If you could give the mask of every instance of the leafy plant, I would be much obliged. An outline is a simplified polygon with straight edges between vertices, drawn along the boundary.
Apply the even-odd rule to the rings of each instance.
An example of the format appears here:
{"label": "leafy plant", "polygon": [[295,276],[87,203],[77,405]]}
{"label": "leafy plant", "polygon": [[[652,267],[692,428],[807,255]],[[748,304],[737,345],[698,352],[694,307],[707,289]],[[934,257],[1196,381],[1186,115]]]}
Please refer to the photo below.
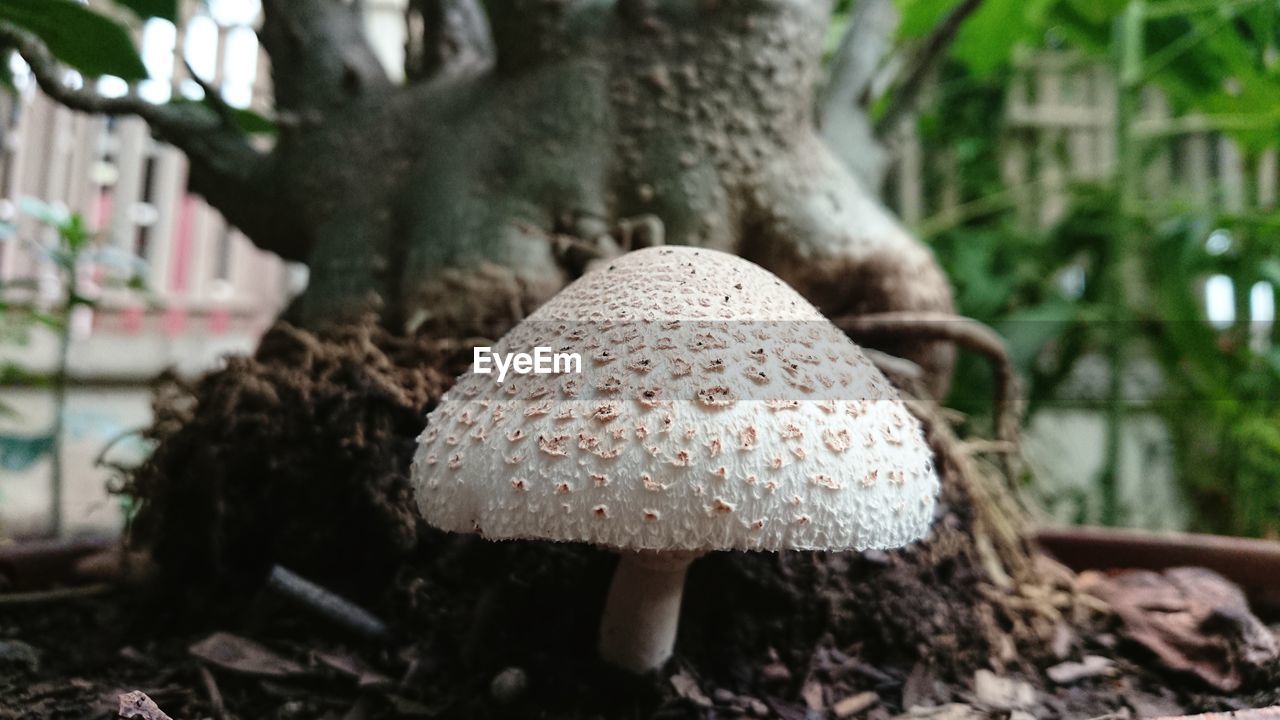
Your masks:
{"label": "leafy plant", "polygon": [[[9,303],[2,308],[7,327],[15,328],[15,338],[23,341],[32,329],[43,326],[57,334],[57,353],[53,369],[46,373],[33,372],[11,364],[3,368],[5,382],[48,387],[53,395],[54,419],[48,431],[35,435],[0,434],[0,468],[18,470],[28,467],[46,456],[50,458],[52,499],[51,530],[56,536],[61,530],[61,503],[63,483],[62,453],[73,315],[80,308],[93,309],[97,304],[97,289],[118,289],[145,290],[145,264],[141,259],[97,241],[80,215],[33,199],[23,199],[19,204],[21,210],[53,232],[25,236],[8,224],[0,228],[0,235],[10,242],[21,242],[37,262],[37,267],[53,269],[52,283],[45,282],[43,287],[52,289],[59,295],[51,299],[38,297],[42,284],[37,276],[8,281],[0,286],[0,298]],[[94,286],[88,285],[84,279],[89,273],[95,276]]]}
{"label": "leafy plant", "polygon": [[[42,54],[50,55],[88,77],[113,76],[129,82],[148,79],[148,73],[127,27],[110,14],[75,0],[0,0],[0,65],[0,86],[13,89],[8,60],[10,51],[33,39],[40,45]],[[273,121],[249,109],[230,107],[223,102],[217,89],[195,76],[205,95],[197,101],[177,96],[162,106],[161,112],[197,110],[197,114],[221,120],[245,135],[276,133],[277,127]],[[176,22],[179,0],[115,0],[115,4],[140,19],[157,18]]]}
{"label": "leafy plant", "polygon": [[[963,26],[937,79],[933,104],[919,115],[918,128],[929,158],[948,152],[954,160],[958,205],[923,222],[923,230],[955,283],[961,310],[999,328],[1029,384],[1031,411],[1056,395],[1063,380],[1085,357],[1103,357],[1119,369],[1138,356],[1155,360],[1165,377],[1155,407],[1174,436],[1180,478],[1193,502],[1199,528],[1245,534],[1280,534],[1280,441],[1275,406],[1280,383],[1280,356],[1244,320],[1221,331],[1207,324],[1199,293],[1206,275],[1223,273],[1244,289],[1261,280],[1280,283],[1280,260],[1266,240],[1280,225],[1280,216],[1272,212],[1233,218],[1167,198],[1140,198],[1141,172],[1149,147],[1133,130],[1138,94],[1149,85],[1162,89],[1175,113],[1198,113],[1205,128],[1233,137],[1247,153],[1275,142],[1280,130],[1276,3],[1253,0],[1219,3],[1190,0],[1051,0],[1026,3],[986,0]],[[1002,106],[1021,47],[1070,49],[1082,58],[1111,63],[1120,83],[1116,173],[1100,183],[1071,188],[1068,216],[1051,228],[1040,231],[1015,217],[1015,200],[1037,196],[1039,187],[1009,188],[1001,181],[999,133],[992,132],[991,119]],[[1108,461],[1099,479],[1108,522],[1120,517],[1115,484],[1117,433],[1125,411],[1117,372],[1102,409],[1110,422]],[[907,44],[925,36],[953,4],[930,0],[898,0],[903,16],[900,35]],[[962,362],[950,403],[968,411],[981,408],[990,384],[985,369]],[[1216,229],[1235,238],[1230,252],[1215,256],[1205,250],[1205,240]],[[1009,14],[1016,4],[1028,8],[1019,18]]]}
{"label": "leafy plant", "polygon": [[64,62],[89,76],[112,75],[128,80],[138,80],[147,78],[147,71],[132,42],[127,29],[121,24],[73,0],[5,0],[0,5],[0,20],[28,32],[42,40],[52,53]]}

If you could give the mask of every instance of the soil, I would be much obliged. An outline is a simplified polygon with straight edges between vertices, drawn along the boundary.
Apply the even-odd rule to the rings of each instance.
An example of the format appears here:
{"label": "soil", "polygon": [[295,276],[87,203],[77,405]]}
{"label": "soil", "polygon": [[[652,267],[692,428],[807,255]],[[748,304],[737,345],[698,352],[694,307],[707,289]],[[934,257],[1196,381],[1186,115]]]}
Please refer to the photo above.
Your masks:
{"label": "soil", "polygon": [[[946,486],[940,516],[928,541],[894,553],[716,553],[697,560],[690,571],[676,656],[662,671],[641,679],[612,671],[595,660],[594,637],[614,558],[605,550],[574,544],[489,541],[433,531],[416,519],[408,483],[408,462],[422,419],[459,368],[461,345],[354,330],[322,337],[281,325],[268,334],[255,358],[235,360],[190,388],[168,379],[157,392],[156,454],[126,485],[141,504],[132,538],[152,551],[158,571],[144,587],[117,587],[98,595],[17,603],[0,594],[0,719],[113,717],[120,693],[141,689],[173,718],[683,718],[774,717],[794,720],[839,717],[837,710],[875,701],[850,716],[889,719],[917,707],[955,703],[976,713],[935,717],[1010,717],[1014,708],[1040,718],[1133,717],[1280,703],[1280,692],[1260,684],[1236,696],[1206,695],[1187,677],[1160,674],[1151,658],[1118,639],[1116,618],[1075,601],[1070,572],[1030,553],[993,568],[1012,552],[974,542],[980,522],[967,460],[955,453],[941,427],[931,428]],[[390,640],[366,641],[262,585],[265,573],[280,564],[362,604],[388,623]],[[1113,659],[1113,673],[1054,685],[1044,669],[1089,654]],[[218,630],[254,665],[220,662],[190,648]],[[974,678],[991,669],[1001,677],[995,688]]]}
{"label": "soil", "polygon": [[[360,640],[265,590],[245,599],[240,617],[210,625],[158,621],[154,594],[122,589],[86,598],[0,606],[0,718],[113,718],[119,694],[136,689],[147,693],[172,718],[692,718],[771,717],[792,720],[835,717],[827,708],[863,692],[875,692],[878,702],[857,717],[889,719],[916,706],[956,703],[974,708],[975,717],[1011,717],[1007,707],[974,692],[972,679],[914,657],[910,649],[887,647],[865,631],[871,619],[851,616],[832,588],[834,575],[861,576],[869,586],[891,575],[893,564],[805,555],[713,555],[698,561],[691,572],[677,656],[660,673],[639,679],[611,671],[593,660],[593,635],[612,559],[606,553],[579,547],[441,537],[430,574],[398,586],[405,615],[392,617],[393,639],[385,643]],[[1116,642],[1112,627],[1100,621],[1081,642],[1083,651],[1115,657],[1119,674],[1056,687],[1038,672],[1008,674],[1032,693],[1024,710],[1037,718],[1148,717],[1187,711],[1239,709],[1280,702],[1280,690],[1228,696],[1204,694],[1187,678],[1159,673],[1141,654]],[[187,649],[216,629],[253,639],[271,653],[250,672],[238,672],[198,659]],[[39,654],[37,665],[13,651],[13,640],[27,644]]]}

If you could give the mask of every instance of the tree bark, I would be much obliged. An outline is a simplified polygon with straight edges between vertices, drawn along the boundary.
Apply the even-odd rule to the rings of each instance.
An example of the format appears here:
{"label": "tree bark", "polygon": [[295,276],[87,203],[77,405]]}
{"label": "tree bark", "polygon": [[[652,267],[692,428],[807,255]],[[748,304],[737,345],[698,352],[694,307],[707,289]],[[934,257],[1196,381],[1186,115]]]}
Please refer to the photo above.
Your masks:
{"label": "tree bark", "polygon": [[[280,2],[269,3],[263,44],[272,54],[282,109],[298,119],[284,130],[274,154],[289,199],[310,236],[311,286],[297,307],[297,322],[310,327],[373,313],[394,330],[495,334],[559,289],[578,270],[556,250],[564,237],[589,246],[628,249],[622,228],[640,217],[669,243],[727,249],[759,262],[799,288],[827,313],[952,309],[949,287],[930,254],[902,228],[817,137],[813,108],[821,71],[820,50],[830,11],[824,2],[745,1],[711,4],[677,2],[561,3],[527,0],[490,14],[494,57],[405,87],[390,87],[369,70],[365,50],[339,52],[313,38],[354,46],[339,20],[311,22],[291,34]],[[923,351],[894,347],[937,375],[944,376],[950,359],[938,345]]]}

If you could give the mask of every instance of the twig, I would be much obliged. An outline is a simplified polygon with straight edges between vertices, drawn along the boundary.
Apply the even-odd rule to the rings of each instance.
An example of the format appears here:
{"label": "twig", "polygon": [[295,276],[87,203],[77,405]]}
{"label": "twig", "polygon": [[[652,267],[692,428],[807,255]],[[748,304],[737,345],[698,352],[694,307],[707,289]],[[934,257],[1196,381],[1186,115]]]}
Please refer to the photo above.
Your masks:
{"label": "twig", "polygon": [[267,581],[268,587],[288,598],[347,628],[372,639],[381,639],[387,636],[387,627],[380,619],[353,603],[277,564],[272,569]]}
{"label": "twig", "polygon": [[917,364],[907,359],[896,356],[871,348],[862,348],[863,352],[881,372],[902,384],[909,384],[914,385],[923,382],[925,377],[923,369]]}
{"label": "twig", "polygon": [[112,584],[94,584],[90,585],[38,591],[11,593],[0,593],[0,606],[7,605],[34,604],[86,598],[104,594],[112,589]]}
{"label": "twig", "polygon": [[973,455],[996,454],[1006,454],[1019,452],[1015,444],[1005,441],[999,441],[975,439],[966,441],[967,448]]}
{"label": "twig", "polygon": [[[65,84],[60,74],[58,63],[46,46],[35,35],[0,21],[0,39],[10,43],[28,65],[36,81],[45,94],[66,107],[84,112],[111,115],[136,115],[161,130],[197,131],[201,129],[202,119],[180,110],[178,106],[153,104],[136,95],[129,94],[118,97],[107,97],[92,90],[92,84],[87,83],[78,88]],[[207,120],[202,124],[207,127]]]}
{"label": "twig", "polygon": [[220,720],[225,720],[228,716],[224,699],[220,692],[215,678],[208,668],[203,662],[199,662],[197,665],[201,681],[210,702],[214,716]]}
{"label": "twig", "polygon": [[915,65],[893,96],[885,112],[876,122],[875,132],[878,137],[883,137],[898,124],[901,117],[912,110],[927,78],[953,42],[963,23],[980,5],[983,0],[965,0],[952,9],[927,38],[917,56]]}
{"label": "twig", "polygon": [[1280,706],[1236,711],[1228,713],[1212,713],[1200,715],[1172,717],[1166,716],[1155,720],[1259,720],[1280,718]]}
{"label": "twig", "polygon": [[202,90],[205,102],[211,107],[221,120],[224,126],[230,128],[239,128],[234,118],[232,109],[225,101],[222,96],[220,90],[202,78],[185,58],[183,62],[188,75]]}

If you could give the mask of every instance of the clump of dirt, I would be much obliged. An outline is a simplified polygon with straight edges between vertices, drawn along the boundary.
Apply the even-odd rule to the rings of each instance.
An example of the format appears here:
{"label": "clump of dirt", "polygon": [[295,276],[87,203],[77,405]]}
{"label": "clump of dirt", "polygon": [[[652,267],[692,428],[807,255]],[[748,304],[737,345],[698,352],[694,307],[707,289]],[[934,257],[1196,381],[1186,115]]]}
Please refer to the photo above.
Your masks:
{"label": "clump of dirt", "polygon": [[228,359],[225,367],[188,386],[171,377],[160,382],[154,404],[156,421],[149,432],[157,451],[132,477],[125,491],[140,502],[131,536],[150,550],[162,574],[161,587],[180,591],[199,606],[205,598],[223,604],[254,588],[272,564],[279,563],[356,597],[370,597],[382,590],[414,547],[420,530],[407,473],[415,439],[428,412],[451,381],[455,349],[444,343],[392,337],[373,327],[355,327],[318,335],[281,323],[267,333],[254,357]]}
{"label": "clump of dirt", "polygon": [[[251,596],[250,612],[217,623],[224,653],[196,652],[212,639],[208,631],[160,629],[140,610],[134,592],[38,603],[0,602],[0,719],[109,717],[121,693],[142,689],[173,718],[439,718],[446,720],[542,717],[567,720],[762,718],[830,718],[858,699],[858,717],[879,720],[937,717],[1008,717],[1014,708],[1038,718],[1147,717],[1210,709],[1235,709],[1280,701],[1274,689],[1247,695],[1205,695],[1183,677],[1160,674],[1152,663],[1130,662],[1118,649],[1104,615],[1078,626],[1080,653],[1111,657],[1111,670],[1065,684],[1050,683],[1039,670],[1012,671],[977,682],[978,675],[916,656],[916,647],[870,629],[887,617],[874,609],[882,600],[879,584],[896,581],[913,558],[797,553],[720,553],[701,558],[691,569],[676,657],[659,672],[640,678],[613,671],[594,659],[595,630],[613,562],[610,552],[574,544],[494,542],[428,531],[417,565],[405,567],[386,610],[394,632],[386,643],[364,642],[265,591]],[[942,617],[925,624],[919,631],[954,632],[959,643],[972,642]],[[952,703],[949,715],[936,708]]]}

